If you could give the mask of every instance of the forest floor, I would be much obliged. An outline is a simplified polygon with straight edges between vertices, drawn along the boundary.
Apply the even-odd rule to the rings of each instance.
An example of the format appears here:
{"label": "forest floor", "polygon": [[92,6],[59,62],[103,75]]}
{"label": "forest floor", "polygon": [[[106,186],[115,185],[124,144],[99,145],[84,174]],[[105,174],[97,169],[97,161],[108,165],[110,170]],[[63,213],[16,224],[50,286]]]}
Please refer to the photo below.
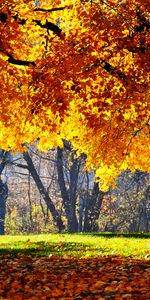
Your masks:
{"label": "forest floor", "polygon": [[69,300],[92,299],[113,299],[118,300],[123,299],[150,300],[150,241],[149,236],[127,236],[123,235],[119,236],[113,235],[88,235],[80,234],[76,235],[58,234],[47,234],[49,235],[11,236],[0,237],[0,299],[11,300],[21,300],[25,299],[32,300],[61,300],[65,299]]}

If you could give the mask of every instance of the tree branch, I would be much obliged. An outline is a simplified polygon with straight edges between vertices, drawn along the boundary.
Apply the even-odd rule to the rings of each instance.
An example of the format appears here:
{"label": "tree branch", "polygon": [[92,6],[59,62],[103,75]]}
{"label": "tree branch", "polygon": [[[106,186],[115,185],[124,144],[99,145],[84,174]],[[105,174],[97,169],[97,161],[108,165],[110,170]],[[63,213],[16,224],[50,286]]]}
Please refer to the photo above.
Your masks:
{"label": "tree branch", "polygon": [[33,22],[34,22],[39,26],[42,28],[44,28],[51,31],[59,36],[60,36],[60,35],[62,31],[59,27],[51,22],[48,22],[47,19],[45,24],[40,23],[42,22],[38,20],[33,20]]}
{"label": "tree branch", "polygon": [[66,8],[68,7],[59,7],[59,8],[45,9],[41,8],[37,8],[32,11],[37,11],[48,12],[61,11],[65,9]]}
{"label": "tree branch", "polygon": [[27,165],[19,164],[21,163],[16,163],[12,162],[11,164],[17,166],[17,167],[29,170],[28,166]]}
{"label": "tree branch", "polygon": [[113,75],[115,75],[121,79],[126,79],[126,75],[120,71],[113,67],[112,66],[112,65],[104,60],[100,59],[97,59],[92,65],[86,68],[86,70],[87,72],[92,70],[94,68],[99,66],[101,67],[108,72],[109,72]]}
{"label": "tree branch", "polygon": [[31,61],[26,61],[18,59],[16,59],[11,55],[7,53],[7,54],[9,58],[8,57],[8,62],[12,64],[24,66],[30,66],[31,65],[36,66],[35,62]]}
{"label": "tree branch", "polygon": [[8,19],[7,14],[6,14],[2,12],[0,14],[0,22],[1,22],[5,23],[7,20]]}

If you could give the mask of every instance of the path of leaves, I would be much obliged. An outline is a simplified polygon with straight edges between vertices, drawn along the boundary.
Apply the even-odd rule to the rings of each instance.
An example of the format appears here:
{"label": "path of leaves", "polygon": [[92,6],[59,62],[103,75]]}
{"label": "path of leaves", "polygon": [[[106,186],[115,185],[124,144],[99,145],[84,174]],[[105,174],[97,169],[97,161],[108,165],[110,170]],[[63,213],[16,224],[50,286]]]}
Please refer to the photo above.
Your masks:
{"label": "path of leaves", "polygon": [[116,300],[125,299],[144,299],[142,300],[150,299],[150,261],[144,261],[120,258],[120,257],[113,258],[109,257],[103,258],[91,258],[85,259],[52,257],[37,257],[25,256],[27,257],[13,258],[3,258],[0,262],[0,299],[11,300],[20,300],[24,299],[33,300],[53,300],[57,299],[61,300],[86,299],[118,299]]}

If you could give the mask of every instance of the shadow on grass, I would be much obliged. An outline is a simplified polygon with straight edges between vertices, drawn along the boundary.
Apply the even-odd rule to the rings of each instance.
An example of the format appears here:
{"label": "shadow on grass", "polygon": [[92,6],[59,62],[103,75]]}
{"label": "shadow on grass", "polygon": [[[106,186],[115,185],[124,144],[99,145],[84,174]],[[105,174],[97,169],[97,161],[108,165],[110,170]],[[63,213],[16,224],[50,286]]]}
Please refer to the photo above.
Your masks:
{"label": "shadow on grass", "polygon": [[133,232],[129,233],[121,233],[105,232],[101,233],[95,232],[91,233],[83,233],[83,235],[87,235],[101,237],[110,238],[119,237],[124,238],[122,237],[129,238],[139,238],[143,239],[142,238],[146,239],[150,238],[150,233],[131,233]]}
{"label": "shadow on grass", "polygon": [[[128,242],[125,242],[127,245],[120,250],[113,249],[111,239],[117,237],[122,239],[126,238],[133,239],[133,244],[136,238],[141,239],[146,239],[150,238],[150,233],[113,233],[109,232],[107,233],[81,233],[81,236],[86,237],[102,237],[107,239],[107,243],[102,243],[100,238],[100,243],[92,242],[94,243],[76,242],[74,238],[74,242],[58,241],[59,242],[47,241],[32,241],[32,237],[28,236],[28,239],[25,241],[18,241],[11,243],[0,243],[0,258],[8,256],[9,257],[26,256],[30,255],[31,256],[51,256],[49,255],[64,257],[62,256],[83,257],[97,257],[114,256],[119,255],[127,257],[128,256],[141,256],[145,254],[140,252],[135,244],[135,248],[137,248],[137,253],[132,249],[129,248]],[[64,237],[66,233],[62,233],[62,237]],[[119,238],[118,240],[119,244],[120,242]]]}
{"label": "shadow on grass", "polygon": [[[87,252],[90,253],[91,257],[96,255],[99,250],[98,248],[94,248],[94,246],[90,245],[85,245],[81,243],[63,242],[58,243],[40,242],[32,242],[26,241],[28,242],[18,242],[13,244],[5,244],[5,249],[1,243],[0,254],[0,258],[8,256],[13,258],[13,257],[30,255],[33,256],[47,256],[51,255],[56,256],[63,256],[67,255],[70,256],[81,257],[87,253]],[[106,250],[104,247],[104,251]]]}

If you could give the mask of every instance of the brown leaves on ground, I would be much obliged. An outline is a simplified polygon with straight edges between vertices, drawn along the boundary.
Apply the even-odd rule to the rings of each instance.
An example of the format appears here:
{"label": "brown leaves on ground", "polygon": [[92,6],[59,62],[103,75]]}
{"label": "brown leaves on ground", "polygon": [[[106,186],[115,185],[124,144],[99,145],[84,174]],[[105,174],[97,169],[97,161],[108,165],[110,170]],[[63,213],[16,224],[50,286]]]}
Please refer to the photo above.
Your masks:
{"label": "brown leaves on ground", "polygon": [[8,257],[4,258],[0,261],[0,299],[11,300],[20,300],[24,299],[37,300],[43,300],[66,299],[70,300],[77,299],[99,299],[114,299],[118,300],[123,299],[150,299],[150,261],[144,261],[128,259],[119,257],[113,258],[109,257],[105,258],[93,258],[85,259],[52,257],[36,257],[27,256],[13,259]]}

